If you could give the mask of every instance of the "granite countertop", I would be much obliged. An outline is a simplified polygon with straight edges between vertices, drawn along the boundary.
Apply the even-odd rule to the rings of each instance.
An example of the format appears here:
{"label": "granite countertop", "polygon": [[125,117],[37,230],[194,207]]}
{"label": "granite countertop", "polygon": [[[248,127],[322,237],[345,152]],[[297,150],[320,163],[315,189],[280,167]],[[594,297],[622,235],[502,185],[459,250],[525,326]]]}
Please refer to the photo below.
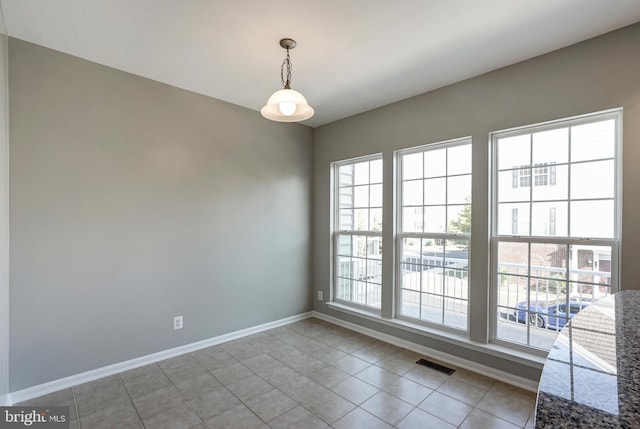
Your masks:
{"label": "granite countertop", "polygon": [[562,329],[547,358],[539,385],[536,409],[536,428],[640,428],[640,291],[629,290],[620,292],[596,302],[580,312]]}

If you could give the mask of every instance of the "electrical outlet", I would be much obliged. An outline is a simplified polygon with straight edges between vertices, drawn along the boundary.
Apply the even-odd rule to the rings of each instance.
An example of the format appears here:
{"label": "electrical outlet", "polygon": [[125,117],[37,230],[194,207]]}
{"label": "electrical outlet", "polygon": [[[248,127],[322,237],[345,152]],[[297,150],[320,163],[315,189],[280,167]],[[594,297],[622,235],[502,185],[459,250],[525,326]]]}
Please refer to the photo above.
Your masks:
{"label": "electrical outlet", "polygon": [[173,320],[173,328],[174,330],[178,330],[183,328],[183,316],[175,316]]}
{"label": "electrical outlet", "polygon": [[320,289],[317,293],[318,300],[322,301],[323,299],[323,291],[321,290]]}

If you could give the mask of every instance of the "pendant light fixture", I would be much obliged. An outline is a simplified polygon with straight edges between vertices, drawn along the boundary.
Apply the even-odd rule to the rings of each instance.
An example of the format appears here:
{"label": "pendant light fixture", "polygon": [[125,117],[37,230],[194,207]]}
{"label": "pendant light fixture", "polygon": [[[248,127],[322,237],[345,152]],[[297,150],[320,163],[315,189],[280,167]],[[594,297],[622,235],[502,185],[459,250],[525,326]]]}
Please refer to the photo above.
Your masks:
{"label": "pendant light fixture", "polygon": [[266,118],[274,121],[285,122],[294,122],[306,120],[313,116],[315,110],[308,105],[307,101],[301,93],[290,88],[291,80],[291,72],[292,68],[289,51],[296,47],[296,41],[290,38],[280,39],[280,46],[286,50],[286,56],[281,66],[281,82],[284,88],[275,92],[268,100],[266,105],[261,110],[261,114]]}

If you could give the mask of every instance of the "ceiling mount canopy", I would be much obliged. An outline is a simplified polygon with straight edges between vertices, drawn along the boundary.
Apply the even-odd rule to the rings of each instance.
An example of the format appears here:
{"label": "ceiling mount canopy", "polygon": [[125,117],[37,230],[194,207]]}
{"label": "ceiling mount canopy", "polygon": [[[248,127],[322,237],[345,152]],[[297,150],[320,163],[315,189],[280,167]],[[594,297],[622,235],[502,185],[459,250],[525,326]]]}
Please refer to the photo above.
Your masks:
{"label": "ceiling mount canopy", "polygon": [[274,121],[285,122],[293,122],[302,121],[311,118],[314,113],[314,109],[308,105],[307,101],[303,95],[297,91],[291,89],[291,75],[292,65],[290,59],[290,50],[296,47],[297,44],[295,40],[288,38],[280,39],[280,46],[286,50],[286,56],[281,66],[281,82],[284,88],[277,91],[268,99],[267,103],[261,110],[261,114],[266,118]]}

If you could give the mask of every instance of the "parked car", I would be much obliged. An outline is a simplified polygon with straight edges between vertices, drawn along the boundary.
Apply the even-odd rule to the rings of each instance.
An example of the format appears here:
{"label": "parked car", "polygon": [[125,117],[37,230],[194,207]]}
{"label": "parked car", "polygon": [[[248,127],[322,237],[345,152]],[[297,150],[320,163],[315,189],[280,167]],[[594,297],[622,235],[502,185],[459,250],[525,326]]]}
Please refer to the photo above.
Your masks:
{"label": "parked car", "polygon": [[[527,317],[527,301],[517,303],[517,308],[514,312],[514,316],[517,321],[521,323],[528,323],[532,326],[556,330],[560,330],[566,325],[567,321],[575,316],[581,310],[589,306],[591,302],[576,302],[562,303],[542,301],[531,301],[529,304],[529,312]],[[566,310],[569,305],[569,311]]]}

